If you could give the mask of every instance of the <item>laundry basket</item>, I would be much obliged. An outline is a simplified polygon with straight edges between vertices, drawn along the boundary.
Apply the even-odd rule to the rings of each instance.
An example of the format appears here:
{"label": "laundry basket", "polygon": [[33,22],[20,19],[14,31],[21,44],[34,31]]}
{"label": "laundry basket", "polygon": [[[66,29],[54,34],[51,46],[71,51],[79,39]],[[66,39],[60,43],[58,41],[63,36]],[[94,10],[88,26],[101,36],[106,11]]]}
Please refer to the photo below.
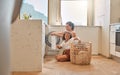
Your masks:
{"label": "laundry basket", "polygon": [[75,44],[73,43],[71,44],[70,55],[70,59],[71,63],[76,64],[85,65],[90,64],[91,58],[91,57],[92,43],[90,42],[83,42]]}

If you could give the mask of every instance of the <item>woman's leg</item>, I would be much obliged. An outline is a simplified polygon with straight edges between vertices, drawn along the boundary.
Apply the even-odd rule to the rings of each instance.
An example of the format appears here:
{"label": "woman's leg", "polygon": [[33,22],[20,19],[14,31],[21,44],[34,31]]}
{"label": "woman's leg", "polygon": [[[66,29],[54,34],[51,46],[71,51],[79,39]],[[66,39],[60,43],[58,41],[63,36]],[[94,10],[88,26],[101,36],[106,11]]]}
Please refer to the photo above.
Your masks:
{"label": "woman's leg", "polygon": [[57,61],[64,62],[65,61],[69,61],[69,59],[67,55],[60,55],[56,56]]}

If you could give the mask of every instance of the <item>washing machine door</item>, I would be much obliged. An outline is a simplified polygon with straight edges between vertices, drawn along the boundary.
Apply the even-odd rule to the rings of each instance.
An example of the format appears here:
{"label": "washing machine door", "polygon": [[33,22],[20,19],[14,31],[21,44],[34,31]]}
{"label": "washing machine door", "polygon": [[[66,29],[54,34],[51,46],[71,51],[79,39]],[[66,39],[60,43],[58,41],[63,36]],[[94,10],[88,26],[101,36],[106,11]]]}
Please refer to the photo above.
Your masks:
{"label": "washing machine door", "polygon": [[15,21],[18,16],[20,12],[20,10],[22,3],[23,0],[15,0],[15,3],[13,12],[12,19],[12,23]]}

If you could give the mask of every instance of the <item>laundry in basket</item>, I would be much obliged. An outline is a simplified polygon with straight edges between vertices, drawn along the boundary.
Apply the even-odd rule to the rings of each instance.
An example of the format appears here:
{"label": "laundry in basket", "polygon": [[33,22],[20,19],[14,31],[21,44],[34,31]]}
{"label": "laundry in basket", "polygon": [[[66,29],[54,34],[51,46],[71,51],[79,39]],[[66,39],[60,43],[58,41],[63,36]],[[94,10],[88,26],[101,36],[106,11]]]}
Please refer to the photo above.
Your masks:
{"label": "laundry in basket", "polygon": [[82,64],[80,65],[90,64],[91,60],[91,53],[92,47],[92,43],[88,42],[80,42],[76,44],[72,43],[71,46],[70,53],[70,57],[71,63],[76,64]]}

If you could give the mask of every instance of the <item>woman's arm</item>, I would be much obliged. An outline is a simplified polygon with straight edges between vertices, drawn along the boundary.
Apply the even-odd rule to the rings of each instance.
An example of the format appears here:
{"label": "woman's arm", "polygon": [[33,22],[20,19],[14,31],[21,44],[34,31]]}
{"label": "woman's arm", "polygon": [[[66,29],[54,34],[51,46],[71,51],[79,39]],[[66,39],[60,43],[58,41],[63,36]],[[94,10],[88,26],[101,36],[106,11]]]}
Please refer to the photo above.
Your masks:
{"label": "woman's arm", "polygon": [[64,40],[61,44],[56,46],[58,49],[64,48],[63,47],[65,44]]}
{"label": "woman's arm", "polygon": [[73,31],[72,33],[72,37],[76,37],[76,33]]}
{"label": "woman's arm", "polygon": [[79,37],[74,37],[74,40],[78,40],[79,43],[81,43],[81,41]]}
{"label": "woman's arm", "polygon": [[70,45],[72,43],[76,43],[74,42],[78,43],[81,43],[81,41],[79,37],[74,37],[69,40]]}
{"label": "woman's arm", "polygon": [[62,32],[54,32],[50,34],[53,35],[57,36],[62,37],[64,33]]}

